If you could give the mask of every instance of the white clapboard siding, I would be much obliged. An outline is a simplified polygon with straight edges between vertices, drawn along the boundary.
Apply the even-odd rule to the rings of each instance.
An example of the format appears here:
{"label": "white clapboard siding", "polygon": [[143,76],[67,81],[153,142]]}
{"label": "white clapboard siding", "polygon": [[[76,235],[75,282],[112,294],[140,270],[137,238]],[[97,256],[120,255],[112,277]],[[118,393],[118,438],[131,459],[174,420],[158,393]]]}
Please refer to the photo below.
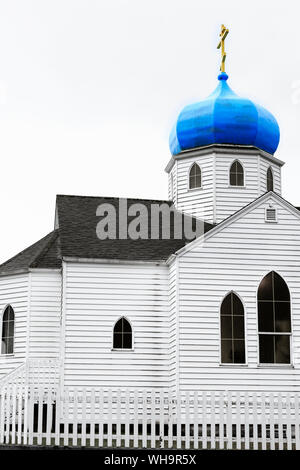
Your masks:
{"label": "white clapboard siding", "polygon": [[[197,152],[193,152],[193,156],[176,159],[169,173],[169,198],[172,199],[177,209],[184,212],[204,219],[208,221],[213,221],[214,183],[214,154],[200,155]],[[189,173],[191,166],[196,162],[201,169],[202,183],[202,188],[190,190],[189,187]],[[173,180],[173,199],[171,188]]]}
{"label": "white clapboard siding", "polygon": [[176,161],[172,169],[168,175],[168,196],[169,200],[172,200],[176,208],[177,204],[177,201],[178,197],[177,192],[178,188],[177,181],[177,163]]}
{"label": "white clapboard siding", "polygon": [[[65,386],[101,386],[117,387],[121,386],[146,387],[167,387],[169,383],[169,341],[170,337],[169,322],[170,318],[169,301],[169,275],[167,266],[141,265],[66,263],[66,286],[64,294],[65,316],[64,378]],[[124,315],[131,323],[133,329],[134,351],[112,350],[112,333],[115,322]]]}
{"label": "white clapboard siding", "polygon": [[[208,154],[206,155],[200,155],[176,160],[177,170],[176,187],[177,191],[176,198],[176,205],[178,209],[188,214],[199,217],[207,221],[213,221],[214,199],[214,154]],[[202,187],[198,189],[189,190],[189,172],[193,163],[197,163],[201,169]]]}
{"label": "white clapboard siding", "polygon": [[27,335],[28,335],[27,328],[28,297],[29,281],[29,274],[21,274],[2,276],[0,278],[0,333],[2,336],[2,317],[5,307],[9,304],[13,307],[15,315],[15,328],[14,351],[14,355],[4,355],[0,354],[0,379],[11,372],[16,368],[24,363],[26,355]]}
{"label": "white clapboard siding", "polygon": [[[185,390],[238,390],[293,391],[300,387],[300,294],[299,274],[300,266],[300,225],[298,216],[286,206],[271,196],[215,234],[210,236],[203,244],[199,243],[194,244],[191,250],[179,256],[179,293],[180,303],[179,307],[180,325],[180,389]],[[258,367],[258,345],[256,292],[261,279],[272,270],[277,271],[286,281],[290,289],[292,310],[292,357],[293,367],[278,366]],[[232,289],[241,297],[245,312],[247,366],[220,366],[220,327],[219,314],[222,300]],[[278,213],[278,223],[265,223],[265,209],[271,201]]]}
{"label": "white clapboard siding", "polygon": [[[260,153],[244,151],[231,153],[218,151],[204,154],[200,149],[191,152],[191,156],[184,155],[177,158],[169,174],[169,195],[171,199],[171,177],[173,181],[173,202],[178,209],[211,222],[220,222],[267,191],[266,182],[267,169],[271,166],[274,178],[274,191],[281,194],[281,171],[279,163],[266,157]],[[245,187],[229,187],[229,173],[231,165],[235,160],[239,160],[244,167]],[[189,173],[191,166],[195,162],[200,166],[202,174],[202,188],[189,190]]]}
{"label": "white clapboard siding", "polygon": [[177,336],[177,293],[176,284],[177,280],[176,273],[176,262],[173,262],[169,269],[169,292],[170,324],[169,348],[170,360],[170,388],[174,389],[176,385],[177,375],[177,347],[178,343]]}
{"label": "white clapboard siding", "polygon": [[60,351],[60,328],[61,306],[61,273],[56,271],[35,271],[31,273],[30,319],[29,357],[43,358],[48,359],[58,358]]}
{"label": "white clapboard siding", "polygon": [[[216,222],[218,223],[246,205],[267,191],[266,180],[267,169],[271,166],[273,171],[274,179],[274,191],[280,194],[281,190],[280,179],[280,167],[275,163],[271,163],[265,158],[260,155],[247,155],[243,154],[239,155],[235,154],[234,155],[217,153],[216,156],[216,207]],[[231,165],[237,158],[243,166],[244,170],[244,187],[229,187],[229,174]]]}
{"label": "white clapboard siding", "polygon": [[265,158],[261,156],[260,159],[259,166],[260,188],[260,194],[263,194],[267,189],[267,174],[268,168],[271,168],[273,173],[274,191],[275,192],[279,194],[281,194],[281,167]]}

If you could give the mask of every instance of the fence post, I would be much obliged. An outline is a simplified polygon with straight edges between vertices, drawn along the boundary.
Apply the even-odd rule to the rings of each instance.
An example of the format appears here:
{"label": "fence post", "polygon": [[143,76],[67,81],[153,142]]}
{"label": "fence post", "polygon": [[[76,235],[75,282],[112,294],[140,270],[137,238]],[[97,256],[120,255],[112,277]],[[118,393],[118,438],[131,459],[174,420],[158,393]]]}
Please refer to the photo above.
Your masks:
{"label": "fence post", "polygon": [[99,447],[103,447],[104,421],[104,396],[103,389],[100,389],[99,394],[99,418],[98,423],[99,428],[98,433],[98,445]]}
{"label": "fence post", "polygon": [[[26,413],[25,406],[25,399],[26,401],[25,392],[25,388],[22,384],[17,387],[17,407],[18,411],[17,428],[17,443],[20,444],[22,443],[22,407],[24,402],[24,435],[25,433],[25,420],[27,412]],[[24,400],[23,397],[23,393],[24,395]]]}
{"label": "fence post", "polygon": [[5,387],[2,387],[1,389],[1,393],[0,414],[0,443],[3,444],[4,442],[4,437],[5,419]]}
{"label": "fence post", "polygon": [[78,391],[77,387],[75,387],[73,393],[73,424],[72,435],[73,433],[72,440],[73,446],[77,446],[78,434]]}
{"label": "fence post", "polygon": [[244,418],[243,416],[244,424],[244,444],[245,450],[249,450],[250,448],[250,432],[249,415],[250,417],[249,408],[249,396],[248,392],[245,392],[244,399]]}
{"label": "fence post", "polygon": [[81,412],[81,446],[85,447],[86,445],[86,418],[87,398],[87,392],[85,387],[84,387],[81,394],[82,399]]}
{"label": "fence post", "polygon": [[173,405],[172,392],[170,389],[168,392],[168,448],[172,448],[173,446]]}
{"label": "fence post", "polygon": [[190,395],[188,390],[185,394],[185,449],[190,449]]}
{"label": "fence post", "polygon": [[216,447],[216,424],[215,426],[216,420],[216,416],[215,397],[215,393],[213,390],[210,394],[210,449],[215,449]]}
{"label": "fence post", "polygon": [[155,448],[156,446],[156,408],[155,410],[156,404],[156,393],[154,389],[152,389],[151,392],[151,420],[150,424],[151,430],[151,448]]}
{"label": "fence post", "polygon": [[60,422],[61,414],[61,392],[60,388],[57,384],[56,386],[55,413],[55,445],[58,446],[60,445]]}
{"label": "fence post", "polygon": [[252,398],[253,396],[253,449],[256,450],[258,449],[258,416],[257,401],[257,397],[256,393],[253,393]]}
{"label": "fence post", "polygon": [[41,386],[39,386],[38,391],[38,435],[37,444],[40,445],[42,444],[42,430],[43,406],[43,393],[44,391]]}
{"label": "fence post", "polygon": [[202,396],[202,449],[207,449],[207,395],[206,391],[203,391]]}
{"label": "fence post", "polygon": [[11,390],[11,386],[9,385],[7,385],[6,390],[6,405],[5,410],[6,414],[5,425],[5,443],[8,444],[9,444],[9,440],[10,422],[10,406]]}
{"label": "fence post", "polygon": [[182,444],[181,431],[181,412],[182,414],[181,405],[181,396],[180,392],[177,392],[176,397],[177,404],[176,402],[177,409],[177,413],[176,417],[177,423],[176,425],[177,435],[176,445],[177,449],[181,449]]}
{"label": "fence post", "polygon": [[109,389],[108,396],[108,404],[107,423],[107,446],[110,447],[112,446],[112,391],[113,390]]}
{"label": "fence post", "polygon": [[287,446],[287,450],[292,450],[292,443],[291,416],[291,402],[290,395],[291,394],[287,393],[286,402],[286,430]]}
{"label": "fence post", "polygon": [[147,446],[147,391],[148,390],[144,389],[143,394],[143,409],[142,428],[142,444],[143,448],[146,448]]}
{"label": "fence post", "polygon": [[130,439],[130,391],[127,387],[126,389],[125,396],[125,447],[129,447]]}
{"label": "fence post", "polygon": [[138,404],[139,396],[138,391],[136,388],[134,391],[134,430],[133,428],[134,435],[133,444],[135,448],[137,448],[139,444],[138,425]]}
{"label": "fence post", "polygon": [[270,397],[270,450],[275,450],[276,445],[275,444],[275,426],[274,407],[274,395],[275,394],[271,393],[269,399]]}
{"label": "fence post", "polygon": [[267,444],[266,429],[268,421],[267,417],[266,408],[266,398],[264,393],[263,392],[261,399],[261,430],[262,446],[262,450],[266,450],[267,448]]}
{"label": "fence post", "polygon": [[53,399],[53,392],[52,388],[48,387],[47,400],[47,405],[46,424],[46,445],[50,445],[51,443],[52,421],[53,419],[53,403],[52,405]]}
{"label": "fence post", "polygon": [[31,445],[33,444],[33,435],[34,415],[34,398],[35,392],[34,387],[35,386],[31,385],[28,390],[29,395],[28,400],[28,444]]}
{"label": "fence post", "polygon": [[64,389],[63,388],[60,390],[64,390],[64,396],[63,405],[64,409],[63,410],[64,432],[64,446],[68,446],[69,444],[69,426],[70,406],[70,397],[69,388],[67,387]]}
{"label": "fence post", "polygon": [[90,445],[91,447],[95,446],[95,389],[93,388],[91,389],[90,400],[91,401],[90,408],[90,415],[91,419],[90,426]]}
{"label": "fence post", "polygon": [[16,440],[16,426],[17,408],[17,403],[16,390],[16,386],[17,385],[13,384],[12,389],[12,424],[11,443],[14,444],[15,444]]}
{"label": "fence post", "polygon": [[194,425],[194,435],[193,439],[194,443],[194,449],[198,449],[199,445],[199,435],[198,437],[199,429],[199,408],[198,397],[198,393],[196,390],[194,393],[194,410],[193,408],[194,415],[193,419]]}
{"label": "fence post", "polygon": [[232,449],[232,416],[233,408],[232,397],[232,393],[229,391],[227,395],[228,397],[227,419],[226,427],[227,443],[227,449]]}
{"label": "fence post", "polygon": [[163,448],[164,446],[164,420],[165,416],[164,401],[164,390],[161,390],[160,393],[160,434],[160,447]]}
{"label": "fence post", "polygon": [[119,388],[117,391],[117,405],[116,424],[116,446],[119,447],[121,446],[121,397],[121,391]]}
{"label": "fence post", "polygon": [[224,420],[226,408],[224,397],[224,392],[222,391],[220,392],[219,401],[219,449],[223,450],[224,448],[224,441],[225,433]]}
{"label": "fence post", "polygon": [[283,450],[283,429],[282,418],[283,414],[282,401],[282,395],[280,392],[278,395],[278,434],[279,446],[279,450]]}
{"label": "fence post", "polygon": [[299,397],[298,392],[295,396],[295,419],[294,417],[295,423],[295,444],[296,450],[300,450],[300,432],[299,425],[300,425],[299,418],[300,418],[299,411],[300,413],[299,404]]}

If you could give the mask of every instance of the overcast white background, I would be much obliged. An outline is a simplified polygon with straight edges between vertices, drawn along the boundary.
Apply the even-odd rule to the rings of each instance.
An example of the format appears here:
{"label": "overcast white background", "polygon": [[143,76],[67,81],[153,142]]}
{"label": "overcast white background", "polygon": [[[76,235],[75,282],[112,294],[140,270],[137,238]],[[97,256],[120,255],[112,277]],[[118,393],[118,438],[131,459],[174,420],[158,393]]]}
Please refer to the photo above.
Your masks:
{"label": "overcast white background", "polygon": [[281,130],[281,142],[276,155],[286,162],[283,172],[283,196],[295,205],[300,204],[299,178],[300,160],[300,102],[299,1],[260,1],[138,0],[0,0],[0,98],[1,226],[0,261],[4,261],[48,233],[53,229],[55,197],[57,193],[70,194],[154,198],[167,198],[167,179],[164,169],[169,159],[168,135],[178,113],[184,105],[204,98],[216,88],[220,54],[216,49],[221,22],[230,29],[226,47],[229,84],[237,93],[255,100],[267,108],[277,117]]}

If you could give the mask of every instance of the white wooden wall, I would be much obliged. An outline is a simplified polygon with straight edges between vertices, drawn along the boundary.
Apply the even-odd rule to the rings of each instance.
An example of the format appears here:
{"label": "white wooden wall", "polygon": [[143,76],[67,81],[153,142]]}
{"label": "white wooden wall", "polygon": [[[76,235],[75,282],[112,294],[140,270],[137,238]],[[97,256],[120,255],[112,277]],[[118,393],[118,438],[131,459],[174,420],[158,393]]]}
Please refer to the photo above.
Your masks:
{"label": "white wooden wall", "polygon": [[[265,223],[265,209],[269,203],[263,203],[206,240],[204,244],[198,244],[179,258],[179,285],[180,347],[178,360],[180,365],[180,390],[225,390],[284,390],[300,388],[300,285],[299,281],[300,265],[300,219],[284,205],[270,197],[278,211],[278,223]],[[286,281],[290,290],[292,306],[292,351],[293,367],[279,366],[258,367],[258,345],[256,292],[261,279],[272,270],[277,271]],[[245,311],[247,366],[220,366],[220,322],[219,318],[221,301],[233,289],[242,299]]]}
{"label": "white wooden wall", "polygon": [[272,163],[267,159],[261,156],[259,162],[259,173],[260,177],[259,182],[260,186],[259,187],[259,193],[262,194],[267,191],[266,190],[266,183],[267,171],[269,167],[271,167],[273,172],[274,184],[274,192],[281,194],[281,167],[276,164]]}
{"label": "white wooden wall", "polygon": [[[245,154],[237,155],[224,154],[216,153],[216,192],[215,203],[216,223],[220,222],[235,212],[248,204],[267,191],[267,169],[271,166],[273,171],[274,179],[274,192],[281,193],[280,176],[280,167],[274,163],[271,164],[267,159],[259,155],[243,155]],[[243,166],[244,170],[244,187],[230,187],[229,182],[229,174],[231,165],[237,158]]]}
{"label": "white wooden wall", "polygon": [[169,325],[170,331],[169,342],[170,340],[169,347],[170,373],[170,387],[175,389],[177,381],[177,370],[178,370],[176,361],[178,344],[177,313],[177,306],[178,302],[177,293],[177,266],[175,260],[170,266],[169,271],[169,304],[170,314]]}
{"label": "white wooden wall", "polygon": [[[139,265],[66,263],[64,298],[65,312],[64,384],[68,386],[75,386],[146,387],[167,387],[169,383],[169,339],[170,335],[169,324],[169,276],[167,266]],[[134,337],[134,351],[112,350],[112,336],[114,323],[123,315],[132,323]]]}
{"label": "white wooden wall", "polygon": [[[198,217],[208,221],[213,220],[214,190],[214,155],[210,154],[209,155],[195,156],[176,160],[174,165],[171,171],[173,175],[173,201],[177,209],[184,212]],[[189,187],[189,173],[191,166],[195,161],[201,169],[202,177],[202,188],[190,190]]]}
{"label": "white wooden wall", "polygon": [[173,202],[176,208],[177,205],[177,193],[178,195],[177,186],[177,163],[176,161],[172,169],[168,175],[168,199],[173,201]]}
{"label": "white wooden wall", "polygon": [[0,276],[0,312],[1,316],[0,333],[2,338],[2,317],[5,307],[9,304],[13,307],[15,315],[15,330],[14,353],[13,355],[4,355],[0,354],[0,379],[11,372],[17,367],[21,365],[25,360],[27,348],[27,319],[28,303],[29,281],[29,274],[19,274],[15,275]]}
{"label": "white wooden wall", "polygon": [[55,359],[59,357],[60,351],[60,328],[61,306],[61,273],[57,271],[46,271],[36,270],[31,273],[31,290],[30,303],[29,326],[29,358]]}
{"label": "white wooden wall", "polygon": [[[231,154],[227,153],[216,153],[202,154],[196,151],[189,157],[177,158],[169,174],[169,197],[171,200],[171,174],[173,177],[173,202],[178,209],[203,219],[209,222],[218,223],[246,205],[267,191],[266,182],[267,169],[271,166],[274,177],[274,191],[281,195],[281,172],[280,167],[276,162],[272,162],[260,154],[235,153]],[[229,176],[230,166],[237,158],[244,167],[245,187],[230,187],[229,182]],[[195,161],[201,169],[202,175],[202,188],[189,190],[189,170]]]}

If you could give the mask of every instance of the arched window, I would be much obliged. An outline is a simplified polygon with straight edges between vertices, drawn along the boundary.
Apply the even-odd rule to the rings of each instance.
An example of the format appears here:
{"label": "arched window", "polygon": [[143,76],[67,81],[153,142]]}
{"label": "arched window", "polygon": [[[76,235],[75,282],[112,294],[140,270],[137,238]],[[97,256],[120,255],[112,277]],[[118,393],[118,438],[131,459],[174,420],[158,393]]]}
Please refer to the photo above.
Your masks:
{"label": "arched window", "polygon": [[259,342],[259,357],[260,363],[279,363],[290,364],[290,347],[291,325],[290,302],[290,295],[288,287],[286,283],[278,273],[272,271],[263,278],[258,289],[258,320]]}
{"label": "arched window", "polygon": [[1,350],[1,354],[12,354],[14,349],[14,312],[13,308],[9,305],[5,308],[4,314],[3,312],[2,327],[2,337]]}
{"label": "arched window", "polygon": [[237,160],[232,163],[232,164],[230,168],[230,185],[233,186],[244,186],[244,171],[241,163]]}
{"label": "arched window", "polygon": [[200,188],[202,184],[201,177],[201,170],[198,164],[196,163],[194,163],[191,168],[189,174],[189,189],[193,189]]}
{"label": "arched window", "polygon": [[122,317],[116,323],[114,327],[113,336],[113,348],[116,349],[131,349],[132,347],[132,329],[130,324],[126,318]]}
{"label": "arched window", "polygon": [[267,191],[273,191],[274,189],[273,174],[273,172],[270,166],[267,171]]}
{"label": "arched window", "polygon": [[238,363],[240,364],[245,363],[245,339],[244,316],[244,310],[242,302],[235,293],[231,292],[224,299],[221,306],[221,363]]}

